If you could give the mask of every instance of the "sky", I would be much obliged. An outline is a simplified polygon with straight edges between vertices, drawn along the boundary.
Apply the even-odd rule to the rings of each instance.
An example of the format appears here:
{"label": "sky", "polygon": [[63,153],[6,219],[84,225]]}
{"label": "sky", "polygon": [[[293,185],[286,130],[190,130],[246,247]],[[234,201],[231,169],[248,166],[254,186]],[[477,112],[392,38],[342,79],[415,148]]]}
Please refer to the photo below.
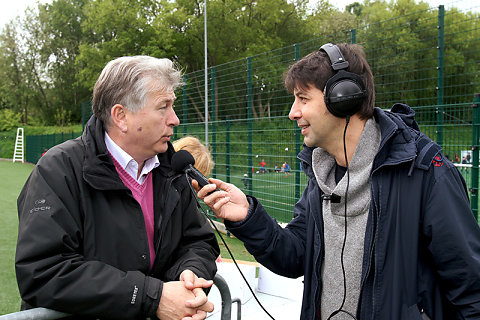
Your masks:
{"label": "sky", "polygon": [[[2,27],[12,19],[13,19],[18,15],[22,16],[25,10],[28,6],[32,7],[36,7],[37,0],[1,0],[0,15],[0,27]],[[43,3],[52,2],[47,0],[40,0],[38,2]]]}
{"label": "sky", "polygon": [[[0,0],[2,2],[0,10],[0,27],[2,27],[10,20],[14,18],[18,15],[23,15],[23,13],[28,6],[32,6],[35,7],[37,2],[44,3],[51,2],[51,0]],[[462,10],[473,10],[477,12],[480,11],[480,4],[472,5],[476,1],[468,0],[422,0],[428,2],[432,6],[437,7],[441,4],[444,4],[446,8],[447,8],[453,5]],[[340,9],[344,9],[346,5],[356,1],[355,0],[330,0],[330,3],[334,5]],[[356,0],[357,1],[362,3],[362,0]],[[315,2],[315,0],[310,1]]]}

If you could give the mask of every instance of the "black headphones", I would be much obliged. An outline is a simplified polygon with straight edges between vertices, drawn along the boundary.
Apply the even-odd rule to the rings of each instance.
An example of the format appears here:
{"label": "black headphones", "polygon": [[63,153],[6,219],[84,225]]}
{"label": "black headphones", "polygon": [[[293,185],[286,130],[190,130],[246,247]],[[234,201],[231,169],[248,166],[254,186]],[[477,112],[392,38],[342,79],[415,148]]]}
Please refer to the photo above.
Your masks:
{"label": "black headphones", "polygon": [[345,118],[351,116],[359,111],[363,101],[367,96],[364,83],[359,75],[346,71],[349,65],[340,50],[336,45],[329,43],[322,45],[319,51],[324,51],[328,56],[331,62],[331,66],[335,73],[327,82],[325,86],[324,95],[326,106],[329,112],[335,116],[341,118]]}

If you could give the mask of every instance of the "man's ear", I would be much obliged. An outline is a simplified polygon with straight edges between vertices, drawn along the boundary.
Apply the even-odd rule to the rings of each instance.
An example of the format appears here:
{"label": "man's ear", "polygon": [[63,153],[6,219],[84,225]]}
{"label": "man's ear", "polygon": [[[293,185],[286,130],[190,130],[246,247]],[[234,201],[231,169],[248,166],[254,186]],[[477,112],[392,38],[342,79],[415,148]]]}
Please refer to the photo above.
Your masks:
{"label": "man's ear", "polygon": [[126,110],[124,106],[119,104],[115,104],[111,109],[111,126],[115,127],[120,131],[123,133],[126,133],[128,128],[127,123],[127,119]]}

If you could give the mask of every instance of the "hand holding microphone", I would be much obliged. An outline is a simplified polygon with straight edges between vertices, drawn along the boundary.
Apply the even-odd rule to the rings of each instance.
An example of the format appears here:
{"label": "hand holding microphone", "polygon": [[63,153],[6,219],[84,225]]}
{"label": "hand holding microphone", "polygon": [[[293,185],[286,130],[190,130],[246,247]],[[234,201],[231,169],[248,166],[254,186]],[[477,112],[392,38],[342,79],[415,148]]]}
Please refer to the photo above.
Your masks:
{"label": "hand holding microphone", "polygon": [[172,167],[175,172],[183,172],[187,174],[191,178],[197,181],[200,188],[202,188],[209,183],[208,179],[194,167],[195,161],[194,157],[188,151],[184,150],[179,150],[173,154],[172,159]]}
{"label": "hand holding microphone", "polygon": [[194,168],[195,160],[189,152],[185,150],[178,150],[172,157],[172,167],[174,171],[186,173],[189,177],[198,182],[198,189],[194,183],[191,185],[198,190],[197,195],[208,206],[212,209],[217,218],[226,219],[232,221],[240,221],[244,219],[248,212],[249,204],[245,196],[241,190],[232,184],[229,184],[217,179],[210,179],[210,181],[202,174],[198,170]]}

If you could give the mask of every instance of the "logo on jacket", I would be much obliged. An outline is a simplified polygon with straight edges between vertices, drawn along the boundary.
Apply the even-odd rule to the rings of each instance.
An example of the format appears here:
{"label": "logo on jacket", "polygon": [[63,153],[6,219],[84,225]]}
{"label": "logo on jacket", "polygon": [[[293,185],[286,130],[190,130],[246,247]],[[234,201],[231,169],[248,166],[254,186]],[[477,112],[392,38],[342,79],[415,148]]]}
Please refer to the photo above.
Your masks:
{"label": "logo on jacket", "polygon": [[39,199],[34,202],[35,207],[30,210],[29,213],[31,214],[35,212],[46,211],[51,209],[51,207],[47,205],[45,205],[46,201],[45,199]]}
{"label": "logo on jacket", "polygon": [[131,301],[132,306],[134,304],[135,304],[137,296],[138,290],[138,288],[135,284],[133,293]]}
{"label": "logo on jacket", "polygon": [[444,164],[443,160],[443,156],[441,154],[437,154],[434,158],[432,162],[434,166],[439,167],[443,166]]}

